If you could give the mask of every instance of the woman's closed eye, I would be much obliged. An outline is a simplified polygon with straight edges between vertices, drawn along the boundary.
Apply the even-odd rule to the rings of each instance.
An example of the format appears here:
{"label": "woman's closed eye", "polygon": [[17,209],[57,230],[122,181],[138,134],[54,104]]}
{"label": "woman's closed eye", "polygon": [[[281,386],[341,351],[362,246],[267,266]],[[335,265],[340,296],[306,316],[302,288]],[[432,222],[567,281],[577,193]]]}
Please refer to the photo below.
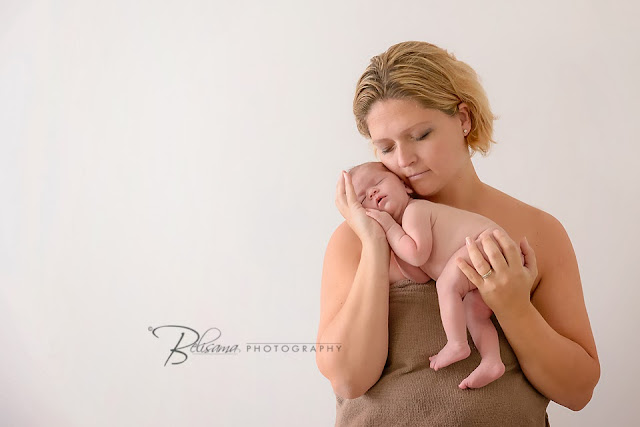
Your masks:
{"label": "woman's closed eye", "polygon": [[431,132],[431,130],[428,131],[424,134],[421,136],[417,138],[415,138],[416,141],[420,141],[426,138]]}
{"label": "woman's closed eye", "polygon": [[[417,137],[412,137],[413,140],[417,141],[421,141],[428,137],[428,136],[432,131],[430,128],[428,131],[421,136]],[[380,151],[383,154],[387,154],[393,150],[395,146],[389,146],[387,147],[381,148]]]}

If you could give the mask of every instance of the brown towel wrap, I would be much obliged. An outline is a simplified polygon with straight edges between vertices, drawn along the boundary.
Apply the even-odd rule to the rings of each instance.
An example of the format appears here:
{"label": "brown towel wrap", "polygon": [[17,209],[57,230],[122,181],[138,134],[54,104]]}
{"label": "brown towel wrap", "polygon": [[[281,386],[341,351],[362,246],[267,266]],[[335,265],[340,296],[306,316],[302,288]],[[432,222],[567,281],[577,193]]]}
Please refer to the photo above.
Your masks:
{"label": "brown towel wrap", "polygon": [[506,367],[506,372],[501,378],[480,389],[470,390],[460,390],[457,385],[481,363],[479,354],[468,335],[472,351],[471,356],[436,372],[429,368],[429,356],[437,353],[447,341],[441,322],[435,283],[418,284],[409,280],[403,280],[390,285],[389,327],[389,354],[382,376],[366,394],[356,399],[343,399],[336,396],[336,426],[378,426],[382,427],[401,426],[427,426],[431,427],[458,426],[524,427],[529,426],[543,427],[549,425],[546,410],[549,400],[534,389],[524,375],[510,345],[494,316],[492,320],[498,332],[502,359]]}

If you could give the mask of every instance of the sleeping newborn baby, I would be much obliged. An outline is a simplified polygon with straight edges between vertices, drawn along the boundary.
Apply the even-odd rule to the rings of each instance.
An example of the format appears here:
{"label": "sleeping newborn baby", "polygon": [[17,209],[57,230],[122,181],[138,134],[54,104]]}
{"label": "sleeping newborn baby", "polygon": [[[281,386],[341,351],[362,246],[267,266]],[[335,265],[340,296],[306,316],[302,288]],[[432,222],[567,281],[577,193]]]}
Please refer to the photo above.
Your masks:
{"label": "sleeping newborn baby", "polygon": [[[503,375],[505,368],[501,359],[497,333],[490,319],[492,312],[482,299],[476,288],[457,267],[456,258],[463,258],[472,266],[465,243],[465,237],[469,236],[475,240],[481,239],[493,230],[502,228],[489,219],[478,214],[425,200],[410,198],[412,190],[397,176],[390,171],[381,162],[370,162],[356,166],[349,171],[356,195],[369,215],[382,226],[400,269],[406,277],[421,284],[433,278],[436,282],[441,317],[448,343],[435,355],[430,357],[430,368],[437,370],[470,356],[470,351],[466,331],[467,326],[482,359],[480,365],[458,385],[462,389],[483,387]],[[487,258],[480,244],[480,249]]]}

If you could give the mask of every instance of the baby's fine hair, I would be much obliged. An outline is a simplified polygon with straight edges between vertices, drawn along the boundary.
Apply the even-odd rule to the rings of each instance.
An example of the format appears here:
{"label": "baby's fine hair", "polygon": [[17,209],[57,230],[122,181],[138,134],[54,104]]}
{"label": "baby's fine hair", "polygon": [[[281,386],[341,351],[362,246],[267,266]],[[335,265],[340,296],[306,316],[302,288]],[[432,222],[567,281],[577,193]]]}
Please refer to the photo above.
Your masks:
{"label": "baby's fine hair", "polygon": [[[347,171],[351,176],[353,178],[357,172],[361,172],[369,168],[378,168],[383,171],[388,172],[392,174],[397,177],[394,173],[390,170],[381,162],[375,162],[366,162],[352,167]],[[410,195],[413,198],[420,199],[422,198],[413,191]]]}
{"label": "baby's fine hair", "polygon": [[352,177],[359,171],[361,171],[368,168],[374,168],[376,167],[384,171],[387,171],[393,173],[381,162],[366,162],[361,164],[354,166],[347,171]]}

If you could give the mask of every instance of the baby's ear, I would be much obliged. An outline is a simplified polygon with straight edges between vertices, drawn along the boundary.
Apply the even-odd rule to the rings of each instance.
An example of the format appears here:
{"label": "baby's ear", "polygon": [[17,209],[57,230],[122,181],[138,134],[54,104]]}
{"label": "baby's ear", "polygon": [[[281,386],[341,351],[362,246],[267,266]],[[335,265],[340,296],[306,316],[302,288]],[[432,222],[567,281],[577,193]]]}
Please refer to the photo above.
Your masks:
{"label": "baby's ear", "polygon": [[414,192],[411,187],[410,187],[406,184],[404,184],[406,192],[409,194],[413,194]]}

